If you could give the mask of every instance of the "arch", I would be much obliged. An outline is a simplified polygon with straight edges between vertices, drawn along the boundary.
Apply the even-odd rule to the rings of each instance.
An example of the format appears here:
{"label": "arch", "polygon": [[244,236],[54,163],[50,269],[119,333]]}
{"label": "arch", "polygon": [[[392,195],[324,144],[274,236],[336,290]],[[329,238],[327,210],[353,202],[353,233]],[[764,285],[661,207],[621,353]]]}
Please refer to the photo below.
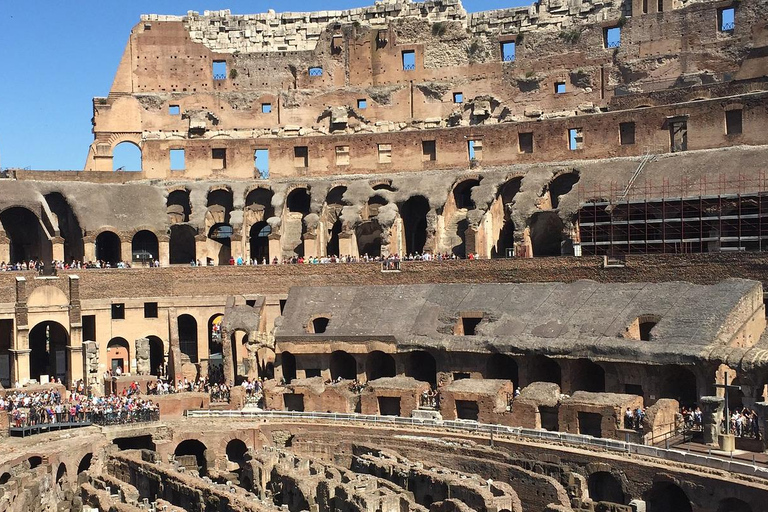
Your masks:
{"label": "arch", "polygon": [[602,366],[588,359],[578,359],[569,361],[570,379],[570,388],[567,392],[583,391],[594,392],[605,392],[605,371]]}
{"label": "arch", "polygon": [[357,240],[358,252],[361,256],[377,257],[381,255],[382,236],[383,232],[378,220],[374,219],[358,224],[355,230]]}
{"label": "arch", "polygon": [[369,353],[366,359],[366,376],[368,381],[374,380],[385,377],[396,377],[396,367],[394,358],[392,356],[381,351],[374,351]]}
{"label": "arch", "polygon": [[512,357],[505,354],[496,353],[490,356],[486,364],[486,378],[491,379],[500,379],[512,381],[513,384],[516,388],[519,383],[519,370],[517,362]]}
{"label": "arch", "polygon": [[112,151],[113,171],[142,171],[142,152],[140,147],[135,143],[131,141],[123,141],[114,146]]}
{"label": "arch", "polygon": [[76,260],[82,262],[84,255],[83,232],[78,219],[66,198],[59,192],[51,192],[44,196],[49,208],[57,218],[59,232],[60,236],[64,238],[64,261],[70,261]]}
{"label": "arch", "polygon": [[218,265],[225,265],[229,264],[231,256],[231,241],[233,234],[233,228],[229,224],[217,223],[211,227],[208,234],[208,238],[212,240],[218,244],[217,249],[218,249],[217,258]]}
{"label": "arch", "polygon": [[287,385],[296,378],[296,360],[295,356],[291,353],[287,351],[280,352],[281,363],[280,364],[284,381]]}
{"label": "arch", "polygon": [[159,376],[165,374],[164,367],[165,369],[165,350],[163,341],[157,336],[151,335],[146,337],[149,341],[150,363],[150,375]]}
{"label": "arch", "polygon": [[11,262],[16,263],[38,259],[48,263],[52,262],[52,245],[48,235],[44,231],[40,218],[27,208],[21,207],[11,207],[0,213],[0,221],[9,240],[9,254]]}
{"label": "arch", "polygon": [[30,469],[34,469],[42,464],[42,457],[38,456],[32,456],[27,459],[27,461],[30,465]]}
{"label": "arch", "polygon": [[560,198],[571,191],[580,178],[579,174],[576,172],[564,172],[555,177],[549,184],[550,201],[552,209],[559,208]]}
{"label": "arch", "polygon": [[166,208],[169,213],[173,212],[179,215],[180,222],[188,222],[191,212],[190,191],[185,188],[181,188],[170,191],[166,202]]}
{"label": "arch", "polygon": [[752,512],[752,508],[749,504],[744,501],[737,498],[730,497],[732,498],[726,498],[720,501],[716,512]]}
{"label": "arch", "polygon": [[262,221],[251,226],[250,231],[250,258],[259,261],[266,259],[267,263],[270,261],[269,244],[269,236],[273,230],[267,222]]}
{"label": "arch", "polygon": [[171,264],[189,264],[196,261],[196,229],[192,226],[180,224],[170,225],[169,254],[169,260]]}
{"label": "arch", "polygon": [[121,372],[128,372],[130,369],[130,350],[128,341],[124,338],[120,337],[114,337],[107,343],[108,365],[112,370],[113,372],[119,367]]}
{"label": "arch", "polygon": [[225,217],[224,222],[229,222],[229,215],[233,208],[233,193],[227,186],[218,186],[210,189],[207,195],[206,207],[210,208],[214,206],[219,206],[223,208],[225,213]]}
{"label": "arch", "polygon": [[326,204],[330,205],[334,205],[343,206],[349,203],[342,198],[347,191],[347,186],[342,185],[338,185],[331,188],[328,193],[326,197]]}
{"label": "arch", "polygon": [[698,400],[697,383],[695,374],[687,368],[679,365],[666,365],[661,368],[661,382],[659,396],[661,398],[670,398],[678,400],[681,405],[690,406],[696,404]]}
{"label": "arch", "polygon": [[132,260],[135,261],[151,264],[154,260],[159,258],[159,245],[157,236],[152,232],[148,230],[140,230],[132,237]]}
{"label": "arch", "polygon": [[194,456],[196,462],[196,466],[200,476],[205,476],[207,473],[207,448],[205,444],[198,440],[194,439],[189,439],[179,443],[175,449],[173,454],[177,457],[186,456]]}
{"label": "arch", "polygon": [[651,341],[653,336],[652,330],[658,323],[661,319],[661,316],[650,314],[648,315],[640,315],[627,327],[623,337],[643,341]]}
{"label": "arch", "polygon": [[274,194],[272,190],[262,187],[256,187],[249,191],[245,199],[245,205],[246,209],[250,209],[256,211],[263,209],[263,215],[261,220],[265,221],[274,215],[274,209],[272,205],[272,201]]}
{"label": "arch", "polygon": [[192,315],[186,314],[181,314],[177,319],[179,338],[179,343],[181,352],[190,358],[190,362],[194,363],[198,363],[198,338],[197,321]]}
{"label": "arch", "polygon": [[355,380],[357,376],[357,365],[355,357],[344,351],[337,350],[333,352],[330,357],[330,366],[331,378],[335,381],[338,379]]}
{"label": "arch", "polygon": [[93,457],[93,453],[87,453],[79,462],[77,470],[77,474],[79,474],[90,469],[92,462]]}
{"label": "arch", "polygon": [[31,350],[29,358],[30,370],[30,378],[40,381],[42,375],[53,376],[65,382],[68,376],[68,358],[67,347],[69,343],[69,335],[65,327],[54,321],[44,321],[33,327],[29,333],[29,346]]}
{"label": "arch", "polygon": [[689,499],[683,490],[675,484],[670,482],[655,482],[647,494],[648,510],[651,512],[692,512],[692,507]]}
{"label": "arch", "polygon": [[534,257],[547,256],[560,256],[562,253],[562,248],[564,224],[557,214],[557,212],[538,212],[533,215],[530,220],[530,235],[533,253]]}
{"label": "arch", "polygon": [[248,449],[246,445],[242,440],[238,439],[232,439],[227,443],[225,451],[227,458],[230,462],[236,463],[240,465],[246,461],[246,456]]}
{"label": "arch", "polygon": [[528,363],[528,383],[539,382],[549,382],[561,385],[561,369],[559,363],[555,360],[546,356],[536,354],[530,357]]}
{"label": "arch", "polygon": [[309,333],[317,333],[315,334],[325,333],[328,325],[330,321],[329,317],[320,316],[313,318],[308,326]]}
{"label": "arch", "polygon": [[400,209],[400,213],[402,218],[405,241],[405,252],[409,254],[423,253],[427,238],[427,216],[430,210],[429,202],[426,197],[420,195],[411,197],[403,203]]}
{"label": "arch", "polygon": [[436,361],[433,355],[425,351],[414,351],[407,355],[405,372],[405,376],[412,377],[417,380],[430,383],[432,387],[436,387],[437,375]]}
{"label": "arch", "polygon": [[105,262],[113,265],[122,260],[121,255],[121,241],[118,235],[111,231],[103,231],[96,237],[95,244],[95,254],[96,260]]}
{"label": "arch", "polygon": [[288,195],[286,201],[286,206],[289,212],[298,212],[307,215],[310,211],[310,203],[311,201],[308,189],[303,187],[299,187],[292,190]]}
{"label": "arch", "polygon": [[501,202],[502,214],[502,226],[499,232],[495,247],[492,253],[492,257],[506,257],[509,249],[514,249],[514,235],[516,227],[512,215],[512,205],[517,194],[520,191],[522,183],[522,177],[516,177],[507,181],[499,187],[497,199]]}
{"label": "arch", "polygon": [[57,469],[55,482],[60,485],[61,485],[62,481],[66,476],[67,474],[67,470],[66,465],[62,462],[61,462],[58,467]]}
{"label": "arch", "polygon": [[621,481],[617,477],[611,473],[606,471],[598,471],[589,475],[587,483],[588,487],[589,497],[595,502],[605,501],[620,504],[626,504],[626,496],[622,487]]}
{"label": "arch", "polygon": [[7,484],[11,477],[11,475],[9,472],[5,472],[1,475],[0,476],[0,485],[4,485]]}
{"label": "arch", "polygon": [[452,191],[455,204],[457,209],[464,209],[471,210],[475,208],[475,203],[471,196],[472,194],[472,189],[480,184],[480,180],[477,178],[468,178],[470,179],[465,179],[459,182],[454,186]]}
{"label": "arch", "polygon": [[337,219],[332,226],[329,235],[328,241],[326,245],[326,254],[330,256],[340,256],[340,252],[339,239],[343,227],[341,219]]}

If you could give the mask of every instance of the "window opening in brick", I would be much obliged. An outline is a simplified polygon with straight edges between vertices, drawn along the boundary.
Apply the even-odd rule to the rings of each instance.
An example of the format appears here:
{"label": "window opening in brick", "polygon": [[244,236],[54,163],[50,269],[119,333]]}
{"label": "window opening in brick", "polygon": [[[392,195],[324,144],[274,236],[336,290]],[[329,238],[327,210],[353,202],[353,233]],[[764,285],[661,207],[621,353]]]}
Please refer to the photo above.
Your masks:
{"label": "window opening in brick", "polygon": [[402,65],[404,71],[408,71],[415,70],[415,50],[404,50],[402,53]]}
{"label": "window opening in brick", "polygon": [[436,161],[436,141],[432,140],[428,140],[426,141],[422,141],[422,161]]}
{"label": "window opening in brick", "polygon": [[308,146],[295,146],[294,149],[294,163],[295,167],[305,168],[308,167]]}
{"label": "window opening in brick", "polygon": [[254,153],[254,164],[255,168],[259,175],[260,179],[267,179],[269,176],[269,149],[256,149]]}
{"label": "window opening in brick", "polygon": [[670,138],[670,148],[671,152],[679,152],[687,150],[687,120],[681,120],[677,121],[669,122]]}
{"label": "window opening in brick", "polygon": [[148,302],[144,304],[144,318],[158,318],[158,302]]}
{"label": "window opening in brick", "polygon": [[453,102],[457,104],[459,104],[463,103],[463,93],[459,92],[454,92],[453,95]]}
{"label": "window opening in brick", "polygon": [[463,335],[467,336],[476,335],[476,329],[482,320],[482,317],[462,317],[461,321],[462,323]]}
{"label": "window opening in brick", "polygon": [[657,0],[657,12],[663,12],[664,10],[664,0]]}
{"label": "window opening in brick", "polygon": [[479,416],[479,406],[476,401],[460,400],[455,400],[456,408],[456,414],[458,419],[462,419],[466,420],[477,421]]}
{"label": "window opening in brick", "polygon": [[315,77],[322,76],[323,72],[323,68],[321,67],[310,67],[308,71],[309,76],[311,77]]}
{"label": "window opening in brick", "polygon": [[378,163],[391,163],[392,157],[391,144],[378,144]]}
{"label": "window opening in brick", "polygon": [[84,341],[96,341],[96,315],[82,315],[82,335]]}
{"label": "window opening in brick", "polygon": [[226,148],[212,148],[213,169],[226,169],[227,166],[226,161]]}
{"label": "window opening in brick", "polygon": [[349,146],[336,146],[335,150],[336,158],[336,165],[349,165],[350,161]]}
{"label": "window opening in brick", "polygon": [[317,334],[320,333],[325,333],[330,320],[329,318],[325,317],[320,317],[312,319],[312,332]]}
{"label": "window opening in brick", "polygon": [[461,380],[466,380],[471,378],[471,377],[470,373],[466,372],[453,372],[452,376],[454,381]]}
{"label": "window opening in brick", "polygon": [[366,109],[367,107],[367,100],[365,99],[358,99],[357,102],[357,108],[360,109]]}
{"label": "window opening in brick", "polygon": [[219,81],[226,80],[227,76],[227,65],[226,61],[213,61],[212,71],[213,73],[213,79]]}
{"label": "window opening in brick", "polygon": [[568,130],[569,138],[569,150],[575,150],[582,149],[583,145],[583,132],[582,128],[573,128]]}
{"label": "window opening in brick", "polygon": [[604,29],[604,44],[606,48],[616,48],[620,46],[621,34],[621,27],[608,27]]}
{"label": "window opening in brick", "polygon": [[125,319],[125,307],[124,303],[113,303],[111,306],[111,317],[113,320],[120,319]]}
{"label": "window opening in brick", "polygon": [[742,109],[733,109],[725,112],[726,130],[726,135],[737,135],[742,133]]}
{"label": "window opening in brick", "polygon": [[620,145],[631,145],[635,144],[635,122],[624,122],[619,124],[620,134]]}
{"label": "window opening in brick", "polygon": [[505,62],[512,62],[515,60],[516,52],[516,43],[513,41],[501,42],[501,50],[502,60]]}
{"label": "window opening in brick", "polygon": [[533,139],[533,132],[527,132],[525,133],[519,133],[518,137],[519,141],[519,151],[522,153],[533,153],[533,146],[534,148]]}
{"label": "window opening in brick", "polygon": [[642,8],[642,12],[643,14],[647,14],[648,12],[648,0],[643,0]]}
{"label": "window opening in brick", "polygon": [[467,145],[468,149],[468,155],[471,166],[474,163],[480,162],[482,159],[482,155],[483,145],[482,140],[469,140]]}
{"label": "window opening in brick", "polygon": [[555,85],[555,93],[558,94],[562,94],[566,92],[566,86],[565,82],[556,82]]}
{"label": "window opening in brick", "polygon": [[169,112],[168,110],[169,115],[179,115],[180,113],[180,106],[178,105],[170,105],[169,108]]}
{"label": "window opening in brick", "polygon": [[262,103],[261,106],[261,112],[264,113],[271,113],[272,111],[272,107],[271,103]]}
{"label": "window opening in brick", "polygon": [[170,149],[170,170],[185,170],[185,149]]}
{"label": "window opening in brick", "polygon": [[732,7],[722,8],[723,9],[718,10],[718,27],[719,31],[724,32],[732,32],[735,28],[735,8]]}

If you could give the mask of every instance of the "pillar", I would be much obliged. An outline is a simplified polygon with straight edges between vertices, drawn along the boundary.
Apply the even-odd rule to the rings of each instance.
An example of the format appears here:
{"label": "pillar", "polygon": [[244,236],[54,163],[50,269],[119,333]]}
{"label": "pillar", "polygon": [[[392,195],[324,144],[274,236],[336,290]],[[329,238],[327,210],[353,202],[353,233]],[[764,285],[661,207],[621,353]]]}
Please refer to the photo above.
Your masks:
{"label": "pillar", "polygon": [[[281,244],[281,238],[279,233],[273,231],[268,237],[269,251],[269,256],[270,260],[266,263],[270,264],[272,259],[276,257],[280,260],[282,251]],[[260,264],[263,262],[259,262]]]}
{"label": "pillar", "polygon": [[724,405],[724,398],[715,396],[702,396],[699,403],[702,410],[703,422],[703,433],[704,443],[711,446],[719,446],[718,439],[720,431],[720,423],[722,418]]}
{"label": "pillar", "polygon": [[236,229],[230,241],[230,256],[236,261],[239,257],[245,259],[243,248],[243,238],[242,234],[238,232],[240,229]]}
{"label": "pillar", "polygon": [[96,256],[95,252],[96,248],[95,243],[95,239],[92,238],[88,239],[84,239],[84,249],[83,262],[96,261]]}
{"label": "pillar", "polygon": [[150,347],[149,338],[143,337],[135,340],[135,350],[136,372],[139,375],[151,375]]}
{"label": "pillar", "polygon": [[754,404],[756,411],[758,415],[758,419],[760,430],[760,439],[762,444],[762,448],[763,452],[768,451],[768,402],[758,402]]}
{"label": "pillar", "polygon": [[182,360],[180,346],[178,327],[178,316],[175,308],[169,308],[168,314],[169,328],[169,342],[168,365],[167,374],[170,379],[175,382],[178,378],[182,376]]}
{"label": "pillar", "polygon": [[234,385],[236,382],[236,362],[234,358],[235,356],[232,351],[231,333],[222,324],[221,328],[222,348],[223,369],[224,379],[226,383]]}
{"label": "pillar", "polygon": [[305,233],[302,237],[304,245],[304,258],[311,257],[318,257],[320,253],[318,247],[318,238],[316,234]]}
{"label": "pillar", "polygon": [[[64,252],[64,239],[60,236],[56,236],[51,239],[52,249],[52,259],[56,261],[64,261],[65,257]],[[46,262],[46,266],[47,264],[50,262]]]}
{"label": "pillar", "polygon": [[31,350],[27,348],[23,349],[11,349],[10,352],[12,360],[12,370],[11,377],[13,386],[17,382],[24,384],[28,382],[30,378],[30,354]]}
{"label": "pillar", "polygon": [[10,239],[6,236],[4,232],[0,232],[0,262],[12,263],[10,260]]}
{"label": "pillar", "polygon": [[127,241],[121,237],[121,260],[128,263],[132,264],[132,242],[129,238]]}
{"label": "pillar", "polygon": [[68,388],[72,387],[73,383],[80,379],[86,380],[83,372],[84,368],[83,349],[82,344],[75,346],[67,346],[68,368],[68,380],[66,384]]}
{"label": "pillar", "polygon": [[165,267],[169,266],[170,262],[169,245],[169,238],[159,239],[158,246],[159,254],[158,256],[161,266]]}
{"label": "pillar", "polygon": [[349,256],[358,256],[358,251],[356,243],[356,238],[352,230],[343,230],[339,235],[339,251],[340,255]]}
{"label": "pillar", "polygon": [[195,246],[196,258],[200,261],[202,265],[207,265],[207,237],[204,235],[195,235]]}

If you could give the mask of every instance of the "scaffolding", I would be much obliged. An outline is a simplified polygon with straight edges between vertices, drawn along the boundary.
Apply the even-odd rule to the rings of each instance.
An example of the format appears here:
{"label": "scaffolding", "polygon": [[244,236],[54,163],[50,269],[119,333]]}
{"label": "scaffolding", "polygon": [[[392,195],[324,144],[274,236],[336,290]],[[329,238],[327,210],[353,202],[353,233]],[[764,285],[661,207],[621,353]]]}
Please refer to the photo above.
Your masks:
{"label": "scaffolding", "polygon": [[[628,193],[626,187],[613,187],[606,190],[578,191],[596,199],[580,203],[578,218],[582,255],[604,255],[713,252],[728,251],[761,251],[768,246],[768,193],[765,187],[765,176],[762,172],[758,178],[729,180],[723,178],[713,181],[686,182],[681,180],[679,188],[666,182],[658,189],[647,183],[644,187],[636,187]],[[702,193],[695,196],[689,193],[698,188]]]}

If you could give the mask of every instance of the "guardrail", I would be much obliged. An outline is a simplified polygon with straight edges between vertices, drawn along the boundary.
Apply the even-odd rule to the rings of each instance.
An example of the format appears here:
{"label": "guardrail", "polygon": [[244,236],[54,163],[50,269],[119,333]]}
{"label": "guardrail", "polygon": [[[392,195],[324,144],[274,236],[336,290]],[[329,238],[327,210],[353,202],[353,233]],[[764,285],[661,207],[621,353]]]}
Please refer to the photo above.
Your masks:
{"label": "guardrail", "polygon": [[279,418],[305,420],[324,420],[418,427],[430,427],[458,430],[473,433],[497,434],[520,437],[535,440],[566,443],[571,445],[597,447],[608,451],[645,456],[768,479],[768,468],[726,458],[692,453],[680,450],[661,448],[611,439],[597,438],[586,435],[481,423],[471,421],[441,420],[356,414],[311,412],[277,411],[227,411],[191,410],[186,412],[187,417],[228,418]]}

